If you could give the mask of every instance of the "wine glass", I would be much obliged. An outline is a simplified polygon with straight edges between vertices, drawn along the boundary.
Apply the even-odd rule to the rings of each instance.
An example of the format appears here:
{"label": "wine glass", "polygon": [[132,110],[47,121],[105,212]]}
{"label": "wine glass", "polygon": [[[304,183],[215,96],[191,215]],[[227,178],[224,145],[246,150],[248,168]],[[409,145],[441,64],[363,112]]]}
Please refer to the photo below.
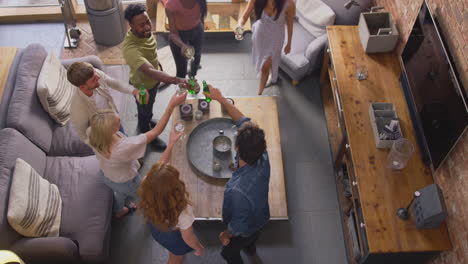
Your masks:
{"label": "wine glass", "polygon": [[[185,121],[181,120],[177,120],[174,125],[174,128],[177,133],[184,133],[185,130]],[[181,137],[181,139],[185,138],[185,134],[183,134]]]}

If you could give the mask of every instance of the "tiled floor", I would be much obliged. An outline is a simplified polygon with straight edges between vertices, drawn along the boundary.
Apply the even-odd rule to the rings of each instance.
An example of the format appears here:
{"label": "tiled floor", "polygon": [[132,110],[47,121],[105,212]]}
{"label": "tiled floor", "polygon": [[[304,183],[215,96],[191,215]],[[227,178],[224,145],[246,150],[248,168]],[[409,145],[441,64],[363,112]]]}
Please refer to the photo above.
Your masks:
{"label": "tiled floor", "polygon": [[[265,95],[277,95],[283,157],[289,213],[289,221],[270,222],[264,229],[258,242],[258,257],[253,259],[243,256],[247,263],[342,264],[347,262],[339,213],[326,125],[323,111],[318,80],[318,73],[314,73],[294,88],[283,75],[277,86],[265,89]],[[234,96],[252,96],[256,94],[258,82],[251,63],[250,50],[251,45],[249,35],[241,42],[236,42],[231,35],[215,36],[209,35],[206,39],[202,57],[202,68],[197,77],[201,80],[206,80],[220,88],[225,95]],[[151,238],[149,231],[140,215],[136,214],[113,222],[111,249],[111,256],[107,263],[111,264],[134,264],[164,263],[167,259],[167,252]],[[185,263],[224,263],[219,254],[221,247],[217,238],[218,233],[225,227],[219,222],[196,222],[194,226],[206,249],[205,255],[199,258],[190,253],[186,258]],[[127,134],[136,134],[136,108],[132,98],[128,96],[127,109],[121,116]],[[168,86],[158,94],[154,110],[156,118],[162,114],[174,89]],[[149,146],[143,173],[147,172],[152,163],[160,158],[160,153],[155,153]],[[20,47],[38,39],[31,35],[17,35],[15,45]],[[0,45],[5,46],[1,41],[5,39],[3,33],[4,25],[0,25]],[[58,37],[51,33],[50,38],[58,38],[63,42],[63,33]],[[169,128],[163,133],[162,138],[167,141]],[[157,40],[162,47],[167,43],[162,39]],[[22,32],[29,30],[23,28],[19,26],[15,29]],[[52,26],[43,28],[45,33],[50,31]],[[39,28],[35,28],[38,35],[43,34]],[[43,43],[50,48],[50,40]]]}
{"label": "tiled floor", "polygon": [[[346,263],[345,252],[327,133],[318,81],[318,72],[308,77],[297,87],[293,87],[288,80],[282,78],[277,86],[265,89],[265,95],[277,95],[280,121],[281,140],[286,181],[289,216],[289,221],[269,222],[258,242],[258,258],[250,259],[243,255],[247,263]],[[196,78],[206,80],[222,90],[223,94],[233,96],[255,96],[258,82],[251,63],[249,36],[242,42],[235,42],[230,35],[219,37],[207,36],[202,57],[202,68]],[[135,215],[113,223],[112,256],[108,263],[164,263],[167,259],[167,252],[153,240],[140,215]],[[190,253],[186,258],[186,263],[224,263],[219,254],[221,248],[216,235],[225,227],[219,222],[196,222],[195,227],[206,248],[205,256],[199,258]],[[123,120],[125,128],[130,134],[135,133],[136,119],[136,108],[130,97],[127,106],[127,113]],[[158,93],[154,112],[156,116],[160,116],[174,90],[171,86]],[[160,154],[150,151],[147,156],[143,172],[147,171],[153,162],[160,158]],[[164,46],[164,39],[158,39],[159,44]],[[162,138],[167,140],[167,128]]]}

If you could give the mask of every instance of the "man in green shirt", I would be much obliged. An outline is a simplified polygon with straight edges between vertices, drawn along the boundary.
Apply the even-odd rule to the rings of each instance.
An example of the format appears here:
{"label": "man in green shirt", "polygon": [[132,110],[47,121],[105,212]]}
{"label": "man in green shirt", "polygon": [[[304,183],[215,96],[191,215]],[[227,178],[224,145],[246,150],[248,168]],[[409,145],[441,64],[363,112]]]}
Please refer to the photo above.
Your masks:
{"label": "man in green shirt", "polygon": [[[130,81],[135,88],[139,88],[142,84],[148,91],[149,98],[147,104],[139,104],[137,101],[138,121],[138,126],[140,133],[144,133],[150,130],[150,123],[154,126],[156,122],[152,121],[153,111],[153,106],[157,92],[157,87],[160,82],[175,84],[185,83],[186,85],[188,80],[170,75],[162,71],[157,56],[157,45],[156,40],[152,33],[152,25],[149,17],[143,4],[130,4],[125,10],[125,18],[128,22],[130,26],[130,30],[126,34],[123,45],[123,56],[130,68]],[[151,143],[157,151],[164,151],[167,145],[158,138]]]}

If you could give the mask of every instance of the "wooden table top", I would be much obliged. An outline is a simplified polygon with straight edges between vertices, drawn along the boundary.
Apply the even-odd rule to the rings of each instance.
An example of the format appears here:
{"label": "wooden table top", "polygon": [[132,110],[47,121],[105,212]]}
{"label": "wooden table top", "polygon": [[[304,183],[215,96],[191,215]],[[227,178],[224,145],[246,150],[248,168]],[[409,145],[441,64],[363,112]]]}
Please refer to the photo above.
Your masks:
{"label": "wooden table top", "polygon": [[[260,126],[264,130],[266,135],[267,149],[269,154],[271,169],[269,188],[269,200],[271,219],[288,219],[283,165],[280,138],[277,104],[276,97],[260,96],[262,97],[232,97],[237,107],[245,116],[249,117]],[[227,115],[223,115],[221,109],[220,104],[216,101],[210,102],[210,112],[204,115],[202,120],[194,120],[186,122],[185,133],[188,135],[183,139],[179,140],[174,147],[171,157],[171,164],[179,169],[182,178],[186,184],[191,200],[194,204],[195,216],[199,219],[220,219],[222,216],[222,205],[224,194],[224,189],[227,179],[218,179],[196,174],[191,168],[186,155],[186,144],[189,134],[197,125],[205,120],[216,117],[230,117]],[[172,114],[172,126],[180,117],[179,108],[176,108]],[[187,99],[187,103],[193,104],[195,111],[197,108],[197,102],[193,99]]]}
{"label": "wooden table top", "polygon": [[3,93],[10,69],[11,63],[12,63],[14,59],[16,54],[17,48],[13,47],[0,47],[0,98],[0,102],[2,99]]}
{"label": "wooden table top", "polygon": [[[425,230],[417,230],[413,220],[403,221],[396,216],[397,209],[408,205],[415,191],[434,183],[430,168],[422,162],[420,150],[416,142],[412,123],[404,95],[399,83],[400,67],[398,57],[393,53],[366,54],[361,45],[357,26],[327,26],[331,54],[341,98],[345,124],[357,181],[370,252],[395,252],[438,251],[450,249],[451,245],[445,223],[435,229]],[[394,104],[400,120],[403,136],[413,142],[415,148],[415,152],[409,161],[407,167],[401,171],[396,171],[386,168],[387,157],[390,149],[379,149],[375,147],[372,129],[368,112],[369,105],[374,102],[388,102]],[[358,81],[355,76],[356,66],[365,65],[368,71],[368,80]]]}

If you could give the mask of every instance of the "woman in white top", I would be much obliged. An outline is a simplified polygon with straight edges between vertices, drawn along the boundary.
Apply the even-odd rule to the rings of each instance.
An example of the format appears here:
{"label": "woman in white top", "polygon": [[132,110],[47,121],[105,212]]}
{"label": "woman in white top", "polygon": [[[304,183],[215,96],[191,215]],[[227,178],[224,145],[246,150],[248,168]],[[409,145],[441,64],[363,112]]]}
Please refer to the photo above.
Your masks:
{"label": "woman in white top", "polygon": [[111,110],[101,110],[91,118],[89,134],[89,143],[100,162],[100,166],[104,176],[104,183],[114,191],[114,212],[116,217],[120,217],[128,213],[130,209],[134,209],[134,206],[125,206],[125,201],[137,200],[137,189],[139,185],[140,179],[138,172],[140,166],[138,159],[144,156],[147,144],[157,138],[163,131],[167,123],[174,108],[185,101],[186,93],[180,95],[174,94],[160,120],[154,128],[147,132],[136,136],[128,137],[119,131],[120,125],[120,117]]}
{"label": "woman in white top", "polygon": [[171,151],[180,134],[178,135],[172,130],[170,137],[169,144],[159,161],[151,169],[142,182],[139,188],[139,207],[148,223],[153,237],[155,240],[169,251],[169,258],[167,263],[182,263],[184,255],[194,250],[195,256],[200,256],[204,253],[204,248],[199,241],[193,230],[192,224],[195,218],[186,187],[184,182],[180,179],[178,170],[167,162]]}

